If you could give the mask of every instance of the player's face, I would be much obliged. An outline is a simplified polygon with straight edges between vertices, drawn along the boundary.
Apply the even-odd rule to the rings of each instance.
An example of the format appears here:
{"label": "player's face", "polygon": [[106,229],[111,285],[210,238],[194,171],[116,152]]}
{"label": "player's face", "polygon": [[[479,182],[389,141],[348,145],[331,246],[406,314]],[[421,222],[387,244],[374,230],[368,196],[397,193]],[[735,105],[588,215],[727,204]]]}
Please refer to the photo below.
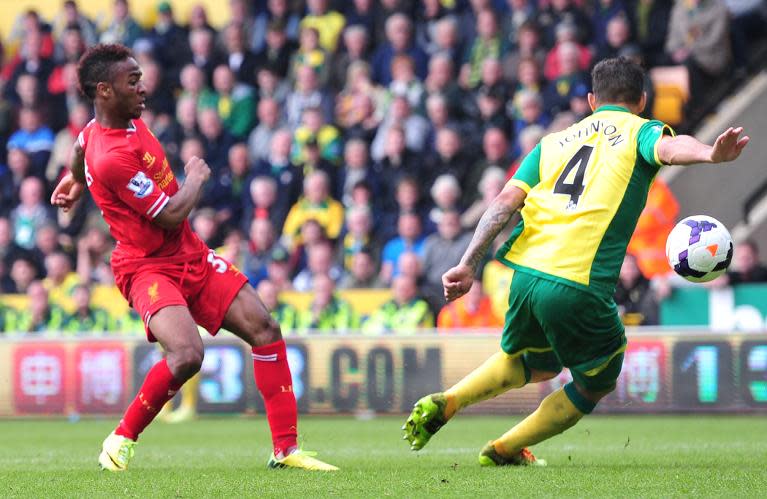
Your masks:
{"label": "player's face", "polygon": [[146,88],[141,78],[142,72],[136,60],[131,57],[126,60],[119,63],[113,84],[116,100],[115,107],[120,114],[128,118],[133,119],[138,119],[145,108],[146,94]]}

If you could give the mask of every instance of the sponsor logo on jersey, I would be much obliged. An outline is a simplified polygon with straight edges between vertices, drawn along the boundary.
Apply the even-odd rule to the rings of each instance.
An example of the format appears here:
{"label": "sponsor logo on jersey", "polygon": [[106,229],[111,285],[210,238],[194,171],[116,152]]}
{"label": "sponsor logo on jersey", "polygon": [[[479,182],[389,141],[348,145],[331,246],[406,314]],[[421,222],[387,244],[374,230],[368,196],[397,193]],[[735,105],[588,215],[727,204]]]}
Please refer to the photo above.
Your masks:
{"label": "sponsor logo on jersey", "polygon": [[146,165],[147,170],[148,168],[152,167],[156,160],[156,157],[147,152],[146,151],[143,157],[143,161],[147,164]]}
{"label": "sponsor logo on jersey", "polygon": [[152,193],[154,185],[151,179],[149,179],[143,172],[139,172],[128,182],[127,188],[133,192],[135,197],[140,199],[145,197]]}

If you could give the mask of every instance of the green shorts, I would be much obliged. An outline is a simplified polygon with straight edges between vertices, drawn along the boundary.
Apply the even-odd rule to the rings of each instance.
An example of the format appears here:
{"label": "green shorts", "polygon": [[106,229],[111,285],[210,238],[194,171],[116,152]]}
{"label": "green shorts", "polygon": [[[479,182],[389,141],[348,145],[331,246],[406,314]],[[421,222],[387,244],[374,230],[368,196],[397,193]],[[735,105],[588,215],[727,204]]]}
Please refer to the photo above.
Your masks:
{"label": "green shorts", "polygon": [[568,366],[576,383],[589,391],[604,391],[614,387],[621,370],[626,342],[625,331],[613,299],[554,280],[536,276],[522,270],[515,270],[510,287],[509,302],[501,344],[503,351],[511,355],[522,354],[527,368],[557,372]]}

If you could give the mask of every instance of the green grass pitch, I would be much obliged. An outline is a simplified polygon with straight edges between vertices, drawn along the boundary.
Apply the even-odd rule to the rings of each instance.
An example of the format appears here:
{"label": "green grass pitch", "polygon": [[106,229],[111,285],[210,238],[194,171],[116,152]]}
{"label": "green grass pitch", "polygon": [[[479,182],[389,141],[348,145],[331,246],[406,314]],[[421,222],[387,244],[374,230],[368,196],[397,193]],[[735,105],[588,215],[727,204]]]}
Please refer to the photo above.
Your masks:
{"label": "green grass pitch", "polygon": [[519,417],[464,417],[451,421],[420,454],[409,451],[398,430],[405,417],[383,417],[363,421],[348,417],[302,417],[301,426],[304,446],[342,468],[340,473],[326,474],[287,470],[266,470],[265,463],[270,451],[266,421],[262,418],[212,418],[171,426],[156,422],[141,437],[130,471],[116,475],[98,471],[96,461],[102,439],[114,427],[115,420],[51,421],[0,421],[0,497],[354,497],[558,497],[767,497],[767,418],[763,416],[653,416],[589,417],[568,432],[533,448],[538,456],[549,460],[548,468],[479,468],[475,457],[485,441],[506,431]]}

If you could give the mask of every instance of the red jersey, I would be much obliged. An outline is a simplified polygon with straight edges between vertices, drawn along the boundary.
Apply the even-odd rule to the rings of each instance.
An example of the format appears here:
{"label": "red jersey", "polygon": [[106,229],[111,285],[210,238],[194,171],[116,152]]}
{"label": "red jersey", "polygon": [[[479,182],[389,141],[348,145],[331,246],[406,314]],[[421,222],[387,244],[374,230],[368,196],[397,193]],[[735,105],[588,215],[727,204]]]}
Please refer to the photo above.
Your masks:
{"label": "red jersey", "polygon": [[113,268],[135,263],[133,259],[157,258],[168,263],[187,261],[197,258],[207,250],[207,246],[193,232],[187,219],[175,229],[164,229],[152,221],[180,189],[161,145],[141,119],[134,119],[128,129],[104,128],[93,119],[78,136],[78,140],[85,153],[85,175],[87,184],[117,244],[112,256]]}

